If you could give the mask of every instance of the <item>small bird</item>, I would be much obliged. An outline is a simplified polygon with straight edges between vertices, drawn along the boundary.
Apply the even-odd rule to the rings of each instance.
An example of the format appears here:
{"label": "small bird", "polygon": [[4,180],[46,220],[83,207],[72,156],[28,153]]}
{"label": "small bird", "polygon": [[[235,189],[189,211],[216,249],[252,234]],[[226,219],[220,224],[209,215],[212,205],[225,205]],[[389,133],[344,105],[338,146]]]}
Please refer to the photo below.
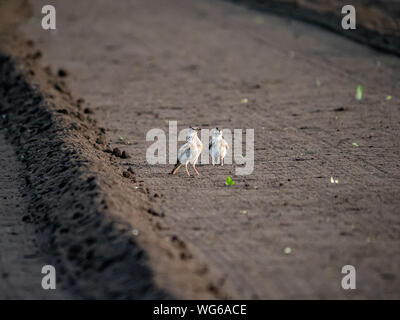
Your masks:
{"label": "small bird", "polygon": [[220,162],[222,167],[223,165],[223,160],[226,155],[229,148],[229,147],[228,143],[224,139],[222,135],[223,134],[222,129],[216,128],[215,128],[213,132],[212,138],[209,144],[209,151],[212,161],[213,166],[214,164]]}
{"label": "small bird", "polygon": [[186,172],[189,177],[190,175],[188,168],[188,164],[191,163],[194,169],[198,176],[199,174],[195,166],[201,153],[203,146],[202,141],[198,138],[197,134],[200,128],[194,127],[190,127],[186,140],[185,144],[179,148],[178,153],[177,162],[174,168],[171,173],[171,174],[175,175],[181,166],[185,165]]}

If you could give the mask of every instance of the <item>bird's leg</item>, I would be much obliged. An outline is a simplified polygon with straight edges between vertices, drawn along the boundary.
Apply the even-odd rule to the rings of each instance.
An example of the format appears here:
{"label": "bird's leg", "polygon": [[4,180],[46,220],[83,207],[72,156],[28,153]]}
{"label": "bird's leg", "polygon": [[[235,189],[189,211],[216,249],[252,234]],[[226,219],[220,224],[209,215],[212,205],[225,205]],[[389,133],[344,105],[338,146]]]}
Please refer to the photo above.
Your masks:
{"label": "bird's leg", "polygon": [[195,164],[193,164],[193,168],[197,174],[198,175],[200,175],[195,166]]}
{"label": "bird's leg", "polygon": [[188,163],[186,163],[185,168],[186,171],[188,176],[190,176],[190,174],[188,170]]}
{"label": "bird's leg", "polygon": [[179,169],[182,165],[183,164],[177,163],[174,168],[172,172],[170,173],[174,175],[175,175]]}
{"label": "bird's leg", "polygon": [[223,166],[223,157],[221,155],[220,158],[221,166]]}

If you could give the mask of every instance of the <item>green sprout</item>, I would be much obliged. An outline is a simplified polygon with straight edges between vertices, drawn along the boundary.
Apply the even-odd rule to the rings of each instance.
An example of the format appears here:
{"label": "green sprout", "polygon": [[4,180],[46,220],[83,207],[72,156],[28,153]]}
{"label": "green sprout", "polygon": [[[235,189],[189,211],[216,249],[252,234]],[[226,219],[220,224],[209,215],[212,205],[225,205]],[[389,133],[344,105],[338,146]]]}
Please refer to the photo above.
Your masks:
{"label": "green sprout", "polygon": [[256,16],[254,19],[254,23],[260,25],[264,23],[264,18],[261,16]]}
{"label": "green sprout", "polygon": [[121,136],[120,135],[117,141],[117,143],[128,145],[132,144],[130,142],[130,141],[127,140]]}
{"label": "green sprout", "polygon": [[230,186],[234,185],[234,182],[228,175],[225,182],[225,185]]}
{"label": "green sprout", "polygon": [[359,147],[359,145],[355,142],[353,142],[352,145],[354,147]]}
{"label": "green sprout", "polygon": [[362,99],[363,93],[363,87],[362,85],[358,85],[356,92],[356,96],[355,94],[356,99],[360,101]]}

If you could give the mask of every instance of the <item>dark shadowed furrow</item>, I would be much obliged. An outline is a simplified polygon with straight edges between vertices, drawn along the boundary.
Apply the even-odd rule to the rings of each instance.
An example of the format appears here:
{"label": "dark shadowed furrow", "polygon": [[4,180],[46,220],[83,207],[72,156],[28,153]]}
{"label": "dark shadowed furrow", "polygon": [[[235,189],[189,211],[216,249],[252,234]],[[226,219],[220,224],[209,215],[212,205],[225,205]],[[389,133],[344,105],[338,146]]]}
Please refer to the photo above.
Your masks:
{"label": "dark shadowed furrow", "polygon": [[[1,121],[17,151],[18,158],[25,164],[26,189],[29,197],[29,212],[23,218],[24,222],[34,224],[41,248],[48,256],[50,261],[56,266],[58,283],[65,288],[69,288],[77,297],[92,298],[164,298],[168,295],[153,286],[152,273],[146,265],[147,256],[128,234],[129,227],[123,223],[110,219],[107,212],[107,202],[102,198],[95,175],[90,174],[84,150],[90,150],[97,158],[102,156],[101,145],[94,143],[101,140],[103,134],[79,109],[79,104],[74,102],[60,83],[49,75],[49,79],[59,91],[64,92],[63,99],[68,102],[59,110],[31,85],[26,81],[24,72],[17,71],[14,62],[9,56],[0,55],[0,105]],[[32,76],[35,72],[33,67],[28,72]],[[30,57],[33,63],[34,57]]]}

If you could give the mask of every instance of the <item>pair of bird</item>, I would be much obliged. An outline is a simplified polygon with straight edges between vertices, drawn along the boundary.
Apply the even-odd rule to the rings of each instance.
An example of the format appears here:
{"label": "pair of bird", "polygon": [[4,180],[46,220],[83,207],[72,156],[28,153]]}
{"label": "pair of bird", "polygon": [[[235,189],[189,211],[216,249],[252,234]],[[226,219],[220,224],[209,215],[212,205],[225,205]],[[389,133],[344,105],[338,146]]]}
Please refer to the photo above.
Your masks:
{"label": "pair of bird", "polygon": [[[177,162],[171,174],[175,175],[181,166],[185,164],[185,169],[188,176],[190,176],[188,169],[188,164],[191,164],[195,172],[199,175],[199,173],[196,168],[197,162],[203,148],[203,144],[196,134],[200,131],[200,128],[194,127],[190,127],[188,133],[186,140],[186,143],[179,148],[178,153]],[[213,166],[219,161],[223,167],[223,160],[226,155],[227,151],[229,147],[227,143],[223,138],[223,134],[222,129],[216,128],[213,131],[212,138],[209,144],[209,151],[212,161]]]}

